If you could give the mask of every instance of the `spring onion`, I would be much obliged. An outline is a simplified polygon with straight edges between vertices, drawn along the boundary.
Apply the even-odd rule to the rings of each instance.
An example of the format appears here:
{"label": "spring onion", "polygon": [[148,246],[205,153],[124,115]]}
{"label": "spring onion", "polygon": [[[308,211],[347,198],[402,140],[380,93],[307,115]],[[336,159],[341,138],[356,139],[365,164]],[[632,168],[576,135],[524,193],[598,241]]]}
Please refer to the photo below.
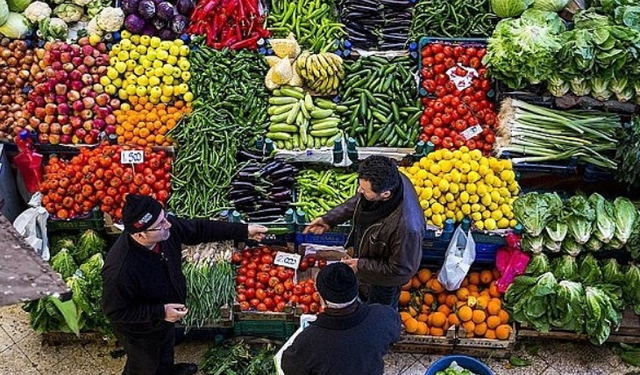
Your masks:
{"label": "spring onion", "polygon": [[602,168],[615,170],[617,166],[614,157],[618,144],[616,134],[622,127],[618,115],[593,111],[559,111],[536,106],[516,99],[506,99],[502,104],[499,116],[498,138],[496,143],[495,150],[499,156],[506,152],[513,154],[522,155],[511,159],[515,163],[554,161],[566,160],[575,157],[581,162],[590,163]]}

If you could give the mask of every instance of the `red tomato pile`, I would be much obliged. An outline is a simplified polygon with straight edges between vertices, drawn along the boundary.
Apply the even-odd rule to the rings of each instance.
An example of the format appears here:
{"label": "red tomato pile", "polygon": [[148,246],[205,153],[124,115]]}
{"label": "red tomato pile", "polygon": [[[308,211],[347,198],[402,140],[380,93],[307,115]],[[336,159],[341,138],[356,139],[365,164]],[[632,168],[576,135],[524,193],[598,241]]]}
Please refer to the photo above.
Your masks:
{"label": "red tomato pile", "polygon": [[237,299],[242,311],[255,310],[264,312],[268,311],[277,312],[282,312],[287,304],[300,307],[304,313],[316,313],[320,311],[320,297],[316,290],[314,281],[310,279],[294,284],[295,270],[275,265],[273,263],[276,252],[265,246],[250,249],[246,249],[239,253],[235,253],[232,258],[232,262],[238,265],[236,283]]}
{"label": "red tomato pile", "polygon": [[[420,119],[420,123],[423,129],[419,139],[426,141],[430,141],[438,148],[456,149],[465,145],[471,150],[476,149],[482,150],[485,155],[491,154],[492,146],[495,141],[494,129],[496,125],[496,115],[494,103],[488,101],[487,94],[492,89],[490,81],[486,77],[486,68],[480,63],[486,52],[485,48],[453,46],[437,43],[426,45],[421,52],[422,59],[421,80],[421,86],[429,95],[422,100],[425,109]],[[454,67],[453,75],[460,77],[468,76],[468,71],[464,67],[476,69],[478,76],[473,78],[469,87],[459,90],[447,72]],[[483,128],[481,133],[467,140],[462,134],[467,128],[479,125]]]}
{"label": "red tomato pile", "polygon": [[51,157],[45,169],[44,181],[41,185],[42,203],[51,216],[61,219],[69,219],[88,213],[98,205],[101,211],[109,214],[116,220],[121,219],[125,195],[129,193],[154,196],[161,203],[166,203],[170,189],[170,181],[171,159],[164,151],[154,152],[149,148],[144,148],[144,163],[136,164],[134,169],[131,165],[124,165],[120,163],[121,150],[132,148],[119,146],[104,145],[93,149],[81,148],[80,153],[69,161],[65,161],[55,156]]}

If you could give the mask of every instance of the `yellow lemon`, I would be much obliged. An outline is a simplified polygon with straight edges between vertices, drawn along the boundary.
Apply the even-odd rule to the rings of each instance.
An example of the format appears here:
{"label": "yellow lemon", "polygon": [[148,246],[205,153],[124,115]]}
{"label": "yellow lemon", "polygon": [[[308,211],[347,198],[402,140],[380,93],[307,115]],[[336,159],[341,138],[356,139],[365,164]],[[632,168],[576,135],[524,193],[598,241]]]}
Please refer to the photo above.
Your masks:
{"label": "yellow lemon", "polygon": [[479,150],[475,149],[475,150],[470,151],[469,154],[472,160],[477,161],[481,159],[482,157],[482,152]]}
{"label": "yellow lemon", "polygon": [[503,218],[503,213],[499,210],[495,210],[491,212],[491,218],[497,221]]}
{"label": "yellow lemon", "polygon": [[465,186],[465,190],[470,194],[476,194],[477,190],[477,185],[474,183],[467,183]]}
{"label": "yellow lemon", "polygon": [[441,179],[439,183],[438,182],[438,187],[441,192],[447,192],[449,189],[449,184],[446,179]]}
{"label": "yellow lemon", "polygon": [[487,210],[483,211],[482,212],[482,218],[485,219],[490,219],[491,215],[491,212]]}
{"label": "yellow lemon", "polygon": [[473,183],[478,182],[476,181],[480,180],[480,175],[476,172],[472,171],[468,173],[467,178],[468,182]]}
{"label": "yellow lemon", "polygon": [[502,218],[497,221],[497,227],[500,229],[505,229],[509,228],[509,223],[510,223],[508,219],[506,218]]}
{"label": "yellow lemon", "polygon": [[478,220],[474,222],[475,227],[479,230],[481,231],[484,230],[484,223],[480,220]]}
{"label": "yellow lemon", "polygon": [[487,186],[483,183],[479,183],[477,186],[477,194],[481,197],[486,195],[488,191]]}
{"label": "yellow lemon", "polygon": [[420,169],[419,167],[414,164],[415,165],[411,166],[408,170],[408,173],[413,176],[414,175],[416,175]]}
{"label": "yellow lemon", "polygon": [[484,220],[485,228],[487,230],[493,230],[497,229],[497,224],[495,220],[491,218],[489,218]]}
{"label": "yellow lemon", "polygon": [[460,201],[463,203],[468,203],[469,201],[470,194],[466,191],[462,191],[460,194]]}
{"label": "yellow lemon", "polygon": [[470,215],[472,219],[472,220],[477,221],[482,220],[482,214],[479,212],[474,212]]}
{"label": "yellow lemon", "polygon": [[491,196],[489,194],[485,194],[481,199],[481,203],[486,207],[487,207],[492,203]]}
{"label": "yellow lemon", "polygon": [[458,194],[460,190],[459,187],[459,185],[455,183],[450,183],[449,186],[449,192],[451,192],[453,194]]}
{"label": "yellow lemon", "polygon": [[480,204],[476,203],[473,204],[472,203],[470,208],[472,213],[473,212],[480,212],[480,211],[482,208]]}
{"label": "yellow lemon", "polygon": [[472,194],[474,195],[470,195],[469,202],[469,203],[474,204],[479,202],[480,201],[480,197],[476,194]]}
{"label": "yellow lemon", "polygon": [[461,212],[465,215],[469,215],[471,212],[471,206],[468,204],[463,204],[461,207]]}
{"label": "yellow lemon", "polygon": [[490,193],[492,201],[496,202],[500,200],[501,198],[501,196],[499,192],[500,191],[494,190]]}

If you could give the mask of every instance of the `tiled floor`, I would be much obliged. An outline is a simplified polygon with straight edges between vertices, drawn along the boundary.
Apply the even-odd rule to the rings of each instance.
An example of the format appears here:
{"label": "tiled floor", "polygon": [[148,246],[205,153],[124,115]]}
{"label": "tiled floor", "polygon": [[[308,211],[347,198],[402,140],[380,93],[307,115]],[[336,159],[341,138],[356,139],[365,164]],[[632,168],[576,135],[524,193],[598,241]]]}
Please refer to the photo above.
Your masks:
{"label": "tiled floor", "polygon": [[[113,342],[81,345],[54,346],[42,345],[40,337],[29,328],[28,315],[18,306],[0,308],[0,375],[43,375],[48,374],[71,375],[120,375],[124,362],[124,358],[112,358]],[[520,346],[515,353],[518,357],[531,359],[532,365],[513,369],[506,360],[484,359],[485,363],[498,375],[640,375],[640,369],[634,368],[623,363],[610,347],[596,347],[586,343],[576,343],[545,341],[527,341]],[[439,356],[412,354],[390,353],[386,358],[385,375],[423,375],[430,364],[437,360]],[[194,341],[186,341],[176,347],[176,360],[180,362],[197,362],[208,346],[208,342]]]}

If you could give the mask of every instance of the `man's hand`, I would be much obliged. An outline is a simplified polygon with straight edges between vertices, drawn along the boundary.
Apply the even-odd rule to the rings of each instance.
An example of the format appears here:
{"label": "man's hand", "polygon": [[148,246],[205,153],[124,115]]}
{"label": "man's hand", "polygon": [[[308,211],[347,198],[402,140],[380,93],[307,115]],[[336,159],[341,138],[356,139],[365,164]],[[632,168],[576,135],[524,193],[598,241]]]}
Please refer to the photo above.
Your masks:
{"label": "man's hand", "polygon": [[171,322],[173,323],[178,321],[183,318],[187,314],[188,310],[185,305],[181,304],[164,304],[165,316],[165,321]]}
{"label": "man's hand", "polygon": [[311,233],[318,235],[321,234],[330,229],[330,226],[326,223],[322,217],[319,217],[314,220],[307,226],[305,228],[303,232],[304,234]]}
{"label": "man's hand", "polygon": [[342,257],[341,262],[346,264],[350,267],[351,267],[355,274],[358,270],[358,258],[343,258]]}
{"label": "man's hand", "polygon": [[266,234],[267,234],[268,228],[261,225],[249,225],[248,228],[248,238],[259,242],[264,239]]}

